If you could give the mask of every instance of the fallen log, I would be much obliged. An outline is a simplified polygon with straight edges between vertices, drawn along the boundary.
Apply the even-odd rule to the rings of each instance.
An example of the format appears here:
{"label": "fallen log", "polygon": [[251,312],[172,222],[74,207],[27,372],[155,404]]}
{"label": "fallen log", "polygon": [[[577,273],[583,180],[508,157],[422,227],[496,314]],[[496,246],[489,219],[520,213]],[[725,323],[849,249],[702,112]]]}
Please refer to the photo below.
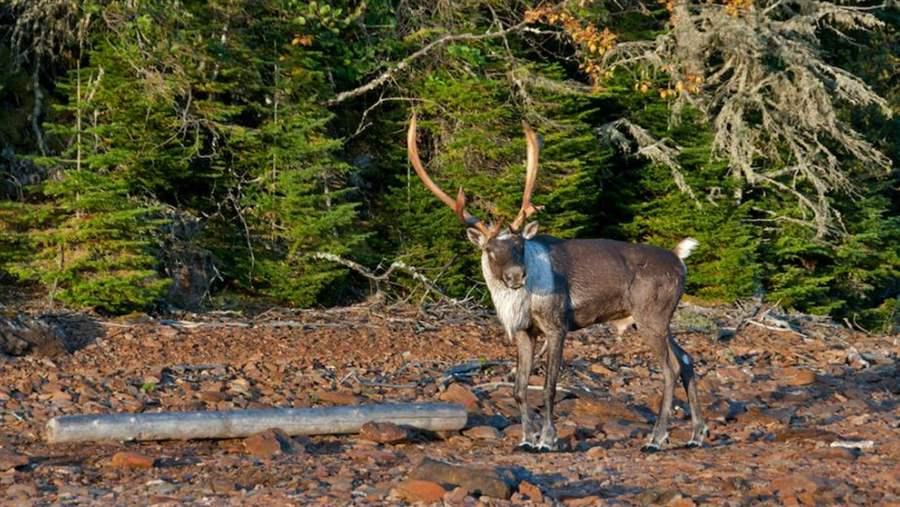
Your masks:
{"label": "fallen log", "polygon": [[453,431],[463,429],[467,419],[466,410],[462,405],[449,403],[400,403],[311,408],[284,408],[213,411],[101,414],[62,416],[51,419],[46,425],[46,439],[48,443],[59,443],[97,441],[133,441],[243,438],[271,428],[278,428],[290,435],[346,434],[355,433],[367,422],[387,422],[430,431]]}

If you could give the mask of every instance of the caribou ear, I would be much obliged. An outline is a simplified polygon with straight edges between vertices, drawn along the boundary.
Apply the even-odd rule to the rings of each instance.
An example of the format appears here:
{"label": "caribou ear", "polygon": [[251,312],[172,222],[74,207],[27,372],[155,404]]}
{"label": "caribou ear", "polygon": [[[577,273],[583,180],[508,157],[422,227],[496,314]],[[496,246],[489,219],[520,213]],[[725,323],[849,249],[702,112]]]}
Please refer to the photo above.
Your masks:
{"label": "caribou ear", "polygon": [[478,229],[474,227],[470,227],[466,229],[467,236],[470,242],[477,246],[477,247],[482,248],[486,242],[486,236]]}
{"label": "caribou ear", "polygon": [[532,221],[524,227],[522,235],[524,239],[529,240],[533,238],[538,233],[539,225],[537,221]]}

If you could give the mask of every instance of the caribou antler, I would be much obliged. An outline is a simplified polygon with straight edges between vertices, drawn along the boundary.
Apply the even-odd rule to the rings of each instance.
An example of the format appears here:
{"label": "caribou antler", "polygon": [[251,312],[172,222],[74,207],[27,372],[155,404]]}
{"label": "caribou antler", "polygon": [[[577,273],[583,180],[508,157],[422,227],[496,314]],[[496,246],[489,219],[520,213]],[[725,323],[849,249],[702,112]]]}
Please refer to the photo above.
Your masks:
{"label": "caribou antler", "polygon": [[516,217],[511,225],[511,230],[518,231],[524,225],[524,221],[538,210],[531,202],[531,196],[533,192],[538,170],[539,148],[539,144],[535,133],[528,124],[523,119],[523,129],[525,134],[527,147],[527,156],[525,184],[521,207]]}
{"label": "caribou antler", "polygon": [[416,127],[416,117],[414,113],[410,120],[407,137],[408,158],[416,173],[423,183],[436,197],[453,210],[462,222],[469,227],[475,227],[485,235],[491,236],[497,233],[498,227],[489,228],[480,220],[465,210],[466,197],[461,186],[459,190],[456,200],[452,199],[433,182],[427,173],[418,155]]}

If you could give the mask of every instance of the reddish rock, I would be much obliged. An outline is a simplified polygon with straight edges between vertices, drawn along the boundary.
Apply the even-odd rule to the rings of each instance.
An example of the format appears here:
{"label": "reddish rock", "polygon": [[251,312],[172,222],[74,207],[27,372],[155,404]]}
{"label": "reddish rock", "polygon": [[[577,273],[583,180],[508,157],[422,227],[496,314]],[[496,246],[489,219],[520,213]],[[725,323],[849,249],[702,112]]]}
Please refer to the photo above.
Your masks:
{"label": "reddish rock", "polygon": [[815,441],[829,442],[841,438],[836,433],[825,430],[814,428],[782,428],[775,433],[775,442],[787,442],[808,440]]}
{"label": "reddish rock", "polygon": [[581,397],[576,400],[575,413],[590,414],[605,419],[616,418],[635,421],[643,420],[642,417],[624,403],[616,400],[605,400],[594,398]]}
{"label": "reddish rock", "polygon": [[8,449],[0,449],[0,472],[29,464],[29,459],[27,456],[19,454]]}
{"label": "reddish rock", "polygon": [[824,447],[815,450],[809,454],[809,458],[817,460],[847,460],[851,461],[856,459],[858,455],[858,451],[850,448],[836,447]]}
{"label": "reddish rock", "polygon": [[539,487],[527,481],[523,481],[519,484],[518,488],[518,492],[524,495],[535,503],[543,503],[543,495]]}
{"label": "reddish rock", "polygon": [[237,485],[233,480],[223,479],[214,479],[209,485],[210,489],[215,493],[220,494],[227,494],[233,492],[237,490]]}
{"label": "reddish rock", "polygon": [[568,498],[563,500],[561,503],[567,507],[592,507],[604,504],[602,500],[599,496],[593,495],[590,496],[588,496],[577,498]]}
{"label": "reddish rock", "polygon": [[504,438],[511,439],[518,441],[522,439],[522,428],[521,424],[516,424],[505,428],[503,432]]}
{"label": "reddish rock", "polygon": [[672,502],[676,502],[685,498],[683,494],[679,491],[674,489],[648,488],[643,491],[636,496],[635,499],[640,505],[667,505]]}
{"label": "reddish rock", "polygon": [[607,455],[607,451],[604,447],[600,446],[596,446],[588,449],[585,454],[587,457],[596,459],[605,457]]}
{"label": "reddish rock", "polygon": [[497,428],[490,426],[476,426],[463,432],[466,437],[476,440],[489,440],[489,441],[501,439],[503,435]]}
{"label": "reddish rock", "polygon": [[882,479],[889,483],[895,483],[900,482],[900,464],[897,464],[881,473],[875,476]]}
{"label": "reddish rock", "polygon": [[[559,415],[566,415],[570,414],[575,410],[577,399],[573,398],[570,398],[555,402],[555,413]],[[518,410],[515,411],[518,412]]]}
{"label": "reddish rock", "polygon": [[801,474],[795,474],[791,475],[786,475],[775,478],[771,483],[772,489],[776,491],[779,498],[785,505],[795,501],[799,501],[805,504],[815,504],[812,495],[818,490],[818,480],[813,477]]}
{"label": "reddish rock", "polygon": [[38,497],[38,490],[34,484],[26,483],[11,484],[5,491],[7,499],[15,500],[18,502],[13,505],[34,505],[34,499]]}
{"label": "reddish rock", "polygon": [[360,433],[360,437],[366,440],[378,443],[391,444],[402,442],[407,439],[407,431],[399,426],[395,424],[387,422],[368,422],[362,426]]}
{"label": "reddish rock", "polygon": [[439,395],[439,399],[443,401],[462,404],[468,412],[474,412],[478,411],[479,407],[478,397],[468,388],[458,383],[454,383],[449,385],[445,391]]}
{"label": "reddish rock", "polygon": [[154,467],[155,460],[148,456],[135,452],[124,451],[116,453],[112,458],[110,462],[111,466],[119,468],[127,468],[148,469]]}
{"label": "reddish rock", "polygon": [[595,374],[605,376],[613,376],[617,374],[602,364],[598,363],[594,363],[589,367],[589,371]]}
{"label": "reddish rock", "polygon": [[456,435],[447,439],[448,444],[449,444],[455,449],[469,449],[473,447],[473,441],[469,438],[460,435]]}
{"label": "reddish rock", "polygon": [[696,503],[692,499],[687,497],[682,497],[680,495],[666,503],[666,507],[695,507]]}
{"label": "reddish rock", "polygon": [[814,493],[812,492],[806,491],[804,492],[798,493],[796,497],[800,504],[809,506],[813,506],[817,505]]}
{"label": "reddish rock", "polygon": [[598,416],[591,414],[581,413],[577,413],[570,419],[580,427],[584,428],[595,429],[603,423],[604,419]]}
{"label": "reddish rock", "polygon": [[789,386],[803,386],[813,384],[816,380],[816,374],[808,369],[793,367],[791,368],[786,368],[780,375],[775,378],[780,383]]}
{"label": "reddish rock", "polygon": [[50,394],[50,400],[57,404],[62,405],[67,405],[71,404],[72,396],[68,393],[62,390],[57,390]]}
{"label": "reddish rock", "polygon": [[744,426],[753,425],[765,426],[780,425],[781,421],[774,415],[757,407],[751,407],[746,411],[736,416],[737,422]]}
{"label": "reddish rock", "polygon": [[476,505],[477,500],[469,494],[468,490],[462,487],[457,487],[446,493],[443,498],[444,504],[453,507],[464,507],[468,505]]}
{"label": "reddish rock", "polygon": [[715,369],[715,375],[724,382],[734,383],[735,382],[739,383],[748,381],[752,376],[741,369],[737,367],[721,367]]}
{"label": "reddish rock", "polygon": [[505,499],[509,499],[512,494],[513,489],[507,481],[502,477],[496,469],[487,467],[466,465],[455,465],[425,458],[413,471],[409,477],[413,479],[432,480],[444,484],[463,487],[473,494]]}
{"label": "reddish rock", "polygon": [[202,391],[197,394],[198,398],[204,401],[212,403],[216,403],[224,401],[228,399],[228,394],[218,391]]}
{"label": "reddish rock", "polygon": [[395,489],[398,495],[403,499],[409,502],[422,502],[431,503],[440,502],[443,498],[446,492],[442,486],[435,482],[424,480],[408,479],[398,484]]}
{"label": "reddish rock", "polygon": [[288,454],[293,452],[294,448],[292,440],[281,429],[269,429],[246,438],[244,441],[245,450],[250,454],[261,459],[269,459],[282,454]]}
{"label": "reddish rock", "polygon": [[363,398],[348,392],[340,391],[332,391],[322,390],[317,392],[313,395],[316,400],[334,405],[356,405],[362,402]]}
{"label": "reddish rock", "polygon": [[381,465],[391,463],[399,459],[398,454],[386,449],[381,449],[371,445],[368,444],[355,447],[347,452],[347,456],[355,462],[363,462]]}
{"label": "reddish rock", "polygon": [[625,440],[639,435],[645,432],[645,431],[634,424],[627,421],[617,420],[618,419],[605,422],[602,426],[602,430],[607,439],[616,440]]}
{"label": "reddish rock", "polygon": [[556,427],[557,431],[557,435],[558,439],[563,440],[574,440],[576,436],[578,429],[577,427],[569,424],[564,424]]}

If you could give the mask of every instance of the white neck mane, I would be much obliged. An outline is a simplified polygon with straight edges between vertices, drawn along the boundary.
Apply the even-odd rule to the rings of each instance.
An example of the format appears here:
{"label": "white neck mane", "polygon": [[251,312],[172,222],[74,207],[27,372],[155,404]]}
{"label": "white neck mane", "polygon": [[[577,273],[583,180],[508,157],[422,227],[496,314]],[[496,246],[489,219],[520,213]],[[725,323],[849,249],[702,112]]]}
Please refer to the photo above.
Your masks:
{"label": "white neck mane", "polygon": [[535,241],[525,241],[526,286],[518,289],[510,289],[490,271],[488,255],[483,252],[481,260],[483,275],[491,296],[498,318],[503,325],[509,338],[513,339],[517,332],[528,329],[531,324],[531,295],[551,294],[553,290],[553,276],[550,257],[545,245]]}

